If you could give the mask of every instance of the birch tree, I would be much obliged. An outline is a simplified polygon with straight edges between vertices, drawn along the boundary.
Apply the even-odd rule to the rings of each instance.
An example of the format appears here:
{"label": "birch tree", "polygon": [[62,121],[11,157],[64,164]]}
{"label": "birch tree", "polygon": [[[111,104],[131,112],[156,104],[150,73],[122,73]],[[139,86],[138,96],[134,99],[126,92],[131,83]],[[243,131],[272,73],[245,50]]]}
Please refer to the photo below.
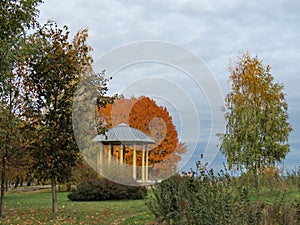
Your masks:
{"label": "birch tree", "polygon": [[242,55],[237,63],[229,67],[230,76],[231,90],[227,95],[225,101],[224,113],[226,122],[226,132],[221,137],[220,151],[227,157],[227,161],[230,168],[235,167],[238,169],[252,170],[258,172],[265,166],[272,166],[283,161],[289,151],[288,137],[292,129],[288,121],[288,106],[285,99],[284,85],[275,81],[270,71],[270,65],[264,66],[261,60],[257,57],[253,57],[248,53]]}

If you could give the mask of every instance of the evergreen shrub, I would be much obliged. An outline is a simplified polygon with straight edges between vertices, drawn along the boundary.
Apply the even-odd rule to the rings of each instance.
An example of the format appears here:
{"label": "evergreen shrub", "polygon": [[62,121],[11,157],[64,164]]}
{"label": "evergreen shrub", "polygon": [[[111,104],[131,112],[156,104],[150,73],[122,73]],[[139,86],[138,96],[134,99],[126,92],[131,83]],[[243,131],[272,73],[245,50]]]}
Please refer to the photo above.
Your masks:
{"label": "evergreen shrub", "polygon": [[147,195],[147,191],[146,187],[142,186],[129,186],[117,183],[104,178],[98,179],[91,179],[83,182],[79,184],[77,188],[73,189],[68,196],[69,199],[73,201],[93,201],[114,200],[137,199],[143,199]]}

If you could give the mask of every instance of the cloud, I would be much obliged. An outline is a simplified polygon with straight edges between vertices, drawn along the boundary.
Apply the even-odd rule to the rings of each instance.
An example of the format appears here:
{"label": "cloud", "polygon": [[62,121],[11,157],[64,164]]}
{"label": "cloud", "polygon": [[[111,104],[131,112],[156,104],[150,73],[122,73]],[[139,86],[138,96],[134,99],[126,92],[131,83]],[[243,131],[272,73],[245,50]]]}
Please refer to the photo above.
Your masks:
{"label": "cloud", "polygon": [[[300,82],[300,30],[300,1],[284,0],[275,1],[271,0],[264,1],[224,0],[175,0],[157,1],[135,0],[130,2],[121,0],[106,0],[98,1],[88,0],[82,1],[53,0],[47,1],[40,6],[41,15],[40,19],[42,23],[51,17],[61,25],[67,24],[73,33],[82,28],[89,27],[89,43],[94,49],[93,55],[96,60],[111,49],[127,43],[144,40],[156,40],[172,42],[187,48],[203,59],[215,76],[225,94],[229,91],[227,80],[229,75],[227,67],[230,60],[235,61],[238,55],[249,50],[253,55],[258,55],[265,63],[271,65],[271,71],[277,81],[284,84],[289,106],[290,121],[294,129],[291,139],[291,154],[300,155],[296,152],[298,136],[300,132],[299,119],[299,113],[300,95],[298,89]],[[151,83],[150,77],[159,77],[173,82],[175,86],[181,87],[180,91],[186,91],[188,98],[198,99],[196,106],[197,110],[203,113],[201,120],[204,127],[208,126],[209,116],[207,112],[207,104],[200,104],[205,102],[205,98],[187,77],[180,72],[163,66],[151,66],[147,65],[135,65],[119,73],[127,76],[116,76],[109,85],[114,90],[119,90],[127,86],[127,92],[132,93],[143,88],[150,88],[154,91],[160,85],[154,78]],[[175,118],[178,127],[180,127],[180,118],[176,117],[176,109],[188,116],[188,110],[183,107],[185,102],[184,95],[177,95],[176,88],[165,91],[176,97],[177,108],[170,108]],[[289,158],[289,162],[294,165],[300,162]]]}

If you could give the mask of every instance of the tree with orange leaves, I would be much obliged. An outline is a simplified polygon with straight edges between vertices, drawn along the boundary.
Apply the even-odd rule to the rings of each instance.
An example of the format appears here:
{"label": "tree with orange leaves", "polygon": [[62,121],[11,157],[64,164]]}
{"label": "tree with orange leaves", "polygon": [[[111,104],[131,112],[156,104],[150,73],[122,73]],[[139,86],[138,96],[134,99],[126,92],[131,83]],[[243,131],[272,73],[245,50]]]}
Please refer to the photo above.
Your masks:
{"label": "tree with orange leaves", "polygon": [[[122,98],[114,101],[114,103],[106,105],[106,107],[99,110],[99,115],[106,123],[109,127],[113,127],[121,123],[124,123],[143,132],[152,138],[157,143],[154,145],[150,145],[149,158],[149,164],[152,174],[163,176],[171,174],[176,170],[176,165],[181,159],[181,155],[186,152],[186,146],[178,140],[178,134],[172,120],[172,118],[169,114],[166,108],[157,105],[156,102],[148,97],[143,96],[138,98],[132,97],[129,99]],[[132,165],[133,161],[132,153],[133,154],[131,147],[126,148],[125,160],[127,164]],[[137,166],[141,166],[142,156],[141,152],[137,152]]]}

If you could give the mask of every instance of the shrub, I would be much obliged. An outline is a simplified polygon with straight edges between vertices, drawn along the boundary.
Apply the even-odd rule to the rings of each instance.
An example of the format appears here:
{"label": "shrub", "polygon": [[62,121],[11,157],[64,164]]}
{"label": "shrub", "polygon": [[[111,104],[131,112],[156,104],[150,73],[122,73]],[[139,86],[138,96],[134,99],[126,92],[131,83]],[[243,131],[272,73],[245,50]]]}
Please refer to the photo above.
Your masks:
{"label": "shrub", "polygon": [[222,172],[219,176],[215,176],[213,171],[200,170],[199,173],[194,173],[194,176],[190,177],[186,176],[182,177],[176,175],[152,187],[154,195],[147,203],[147,204],[159,223],[174,224],[243,224],[246,218],[243,210],[238,210],[249,204],[249,199],[247,189],[242,187],[237,188],[232,184],[233,182],[229,175]]}
{"label": "shrub", "polygon": [[224,225],[245,224],[267,225],[276,224],[299,224],[299,203],[292,202],[288,202],[283,195],[281,199],[277,199],[273,204],[269,204],[253,201],[253,195],[248,191],[252,188],[242,183],[240,179],[231,177],[226,171],[215,175],[213,170],[208,170],[201,163],[197,163],[197,170],[192,177],[175,175],[164,181],[152,187],[153,195],[147,203],[150,210],[155,216],[158,223],[174,225],[179,224],[208,224]]}
{"label": "shrub", "polygon": [[142,199],[147,195],[147,191],[146,187],[138,186],[128,186],[114,182],[104,178],[94,179],[86,181],[80,184],[77,188],[72,190],[68,197],[71,201],[95,201],[112,200],[135,199]]}

